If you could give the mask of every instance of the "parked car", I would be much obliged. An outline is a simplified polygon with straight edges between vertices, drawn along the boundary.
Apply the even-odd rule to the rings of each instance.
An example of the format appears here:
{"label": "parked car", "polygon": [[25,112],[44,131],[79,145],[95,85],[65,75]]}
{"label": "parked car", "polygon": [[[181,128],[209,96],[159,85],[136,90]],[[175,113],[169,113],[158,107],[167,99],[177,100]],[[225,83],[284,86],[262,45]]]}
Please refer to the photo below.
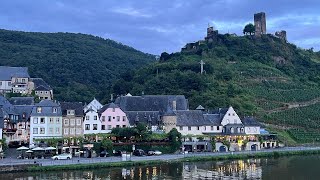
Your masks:
{"label": "parked car", "polygon": [[154,155],[161,155],[163,153],[161,151],[157,150],[155,152],[154,150]]}
{"label": "parked car", "polygon": [[155,155],[155,151],[151,150],[150,149],[147,153],[148,157],[149,156]]}
{"label": "parked car", "polygon": [[146,154],[142,149],[138,149],[134,151],[133,154],[133,155],[138,156],[144,156]]}
{"label": "parked car", "polygon": [[121,151],[119,150],[117,151],[116,151],[112,154],[115,156],[122,156],[123,153],[125,153],[125,151]]}
{"label": "parked car", "polygon": [[100,157],[106,157],[110,156],[108,152],[104,151],[101,151],[103,152],[100,152]]}
{"label": "parked car", "polygon": [[65,159],[69,160],[72,159],[72,155],[70,154],[61,154],[51,157],[53,160],[61,160]]}

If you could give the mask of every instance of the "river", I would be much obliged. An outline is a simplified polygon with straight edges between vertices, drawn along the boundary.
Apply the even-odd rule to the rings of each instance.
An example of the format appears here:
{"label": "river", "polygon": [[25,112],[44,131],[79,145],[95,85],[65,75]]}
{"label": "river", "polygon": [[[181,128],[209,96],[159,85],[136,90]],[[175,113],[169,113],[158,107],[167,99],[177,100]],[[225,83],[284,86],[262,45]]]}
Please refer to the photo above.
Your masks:
{"label": "river", "polygon": [[91,170],[84,170],[49,172],[21,173],[10,173],[0,174],[0,180],[9,180],[13,179],[20,180],[38,180],[43,179],[50,180],[63,179],[67,180],[90,179],[113,180],[122,179],[153,180],[164,179],[168,180],[193,179],[262,179],[273,180],[277,179],[281,180],[288,179],[292,179],[296,180],[301,179],[320,179],[320,155],[315,155],[313,156],[297,156],[274,158],[266,158],[239,160],[217,161],[195,162],[191,162],[175,163],[151,166],[141,166],[121,168],[111,168]]}

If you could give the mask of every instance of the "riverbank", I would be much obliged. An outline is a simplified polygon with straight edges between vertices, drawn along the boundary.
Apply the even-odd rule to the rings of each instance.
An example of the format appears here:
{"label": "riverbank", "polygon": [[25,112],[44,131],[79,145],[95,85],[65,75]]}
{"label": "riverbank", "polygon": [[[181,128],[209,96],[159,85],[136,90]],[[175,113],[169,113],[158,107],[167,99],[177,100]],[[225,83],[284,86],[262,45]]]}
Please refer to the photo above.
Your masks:
{"label": "riverbank", "polygon": [[118,162],[103,162],[83,164],[54,165],[48,166],[31,166],[24,170],[33,172],[36,171],[48,171],[71,170],[95,169],[99,168],[122,167],[138,166],[149,165],[157,165],[165,163],[182,162],[210,161],[226,160],[241,159],[256,158],[269,157],[269,158],[273,157],[275,158],[283,156],[304,155],[309,155],[320,154],[320,146],[319,148],[305,149],[295,149],[279,150],[275,149],[267,152],[266,151],[262,152],[256,151],[255,152],[249,151],[245,152],[223,153],[218,154],[212,153],[204,154],[200,154],[188,156],[180,155],[173,159],[169,159],[163,158],[155,160],[140,160],[136,159],[132,161],[123,161],[119,160]]}

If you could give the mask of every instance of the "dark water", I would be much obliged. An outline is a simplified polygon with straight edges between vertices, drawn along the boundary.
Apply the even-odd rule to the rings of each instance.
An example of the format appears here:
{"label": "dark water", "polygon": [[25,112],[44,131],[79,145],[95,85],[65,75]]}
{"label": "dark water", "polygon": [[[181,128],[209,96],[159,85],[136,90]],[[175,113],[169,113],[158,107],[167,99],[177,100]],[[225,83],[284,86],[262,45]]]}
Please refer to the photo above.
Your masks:
{"label": "dark water", "polygon": [[153,166],[141,166],[122,168],[109,168],[93,170],[47,172],[35,173],[12,173],[0,174],[0,180],[7,180],[11,179],[22,180],[31,180],[50,179],[54,180],[59,179],[71,180],[86,179],[91,179],[112,180],[116,179],[153,180],[164,179],[168,180],[193,179],[266,179],[271,180],[280,179],[278,180],[289,179],[295,180],[304,179],[315,179],[320,180],[320,156],[294,156],[290,157],[285,157],[274,159],[256,159],[240,160],[220,161],[194,162],[176,163]]}

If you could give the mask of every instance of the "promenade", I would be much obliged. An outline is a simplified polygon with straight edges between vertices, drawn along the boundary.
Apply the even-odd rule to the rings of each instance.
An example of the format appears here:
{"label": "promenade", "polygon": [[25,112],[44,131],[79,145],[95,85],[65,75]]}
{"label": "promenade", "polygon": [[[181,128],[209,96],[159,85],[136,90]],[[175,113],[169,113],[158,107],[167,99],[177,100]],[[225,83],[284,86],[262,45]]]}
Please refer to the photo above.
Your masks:
{"label": "promenade", "polygon": [[[177,154],[166,154],[158,156],[131,156],[131,158],[126,160],[131,161],[168,161],[180,159],[187,157],[192,157],[215,156],[229,155],[248,154],[253,154],[267,152],[284,152],[305,151],[320,150],[320,147],[306,147],[300,146],[302,147],[288,147],[262,150],[258,151],[250,151],[228,152],[205,152],[199,153]],[[63,160],[41,159],[20,159],[6,158],[0,160],[0,166],[16,165],[29,164],[38,164],[41,166],[56,166],[63,165],[84,164],[88,164],[114,162],[121,162],[124,160],[120,157],[116,157],[112,156],[108,157],[101,158],[103,157],[91,158],[74,158],[70,160]]]}

